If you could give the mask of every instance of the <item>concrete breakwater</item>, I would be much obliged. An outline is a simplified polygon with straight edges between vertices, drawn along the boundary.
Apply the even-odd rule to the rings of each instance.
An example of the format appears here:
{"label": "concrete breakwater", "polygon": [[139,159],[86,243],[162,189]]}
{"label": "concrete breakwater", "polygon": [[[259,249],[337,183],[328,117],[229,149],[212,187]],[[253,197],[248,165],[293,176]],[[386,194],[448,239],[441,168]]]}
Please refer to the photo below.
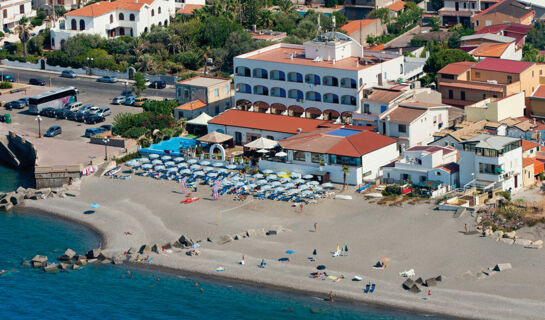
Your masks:
{"label": "concrete breakwater", "polygon": [[26,200],[36,200],[49,198],[53,198],[76,197],[79,193],[79,191],[81,180],[76,180],[72,185],[55,188],[46,188],[36,189],[19,187],[16,191],[5,193],[0,193],[0,212],[11,211],[16,205],[23,205]]}
{"label": "concrete breakwater", "polygon": [[33,144],[24,138],[10,131],[8,135],[0,138],[0,162],[4,163],[14,168],[19,169],[31,167],[34,167],[37,157],[37,151]]}

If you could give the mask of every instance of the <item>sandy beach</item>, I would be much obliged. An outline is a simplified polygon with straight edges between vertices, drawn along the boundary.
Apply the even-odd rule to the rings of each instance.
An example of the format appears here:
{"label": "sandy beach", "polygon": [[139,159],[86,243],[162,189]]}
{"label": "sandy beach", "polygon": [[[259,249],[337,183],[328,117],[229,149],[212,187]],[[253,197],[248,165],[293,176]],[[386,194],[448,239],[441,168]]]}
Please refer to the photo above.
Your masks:
{"label": "sandy beach", "polygon": [[[474,218],[469,214],[453,219],[452,213],[432,210],[433,204],[404,205],[400,207],[381,206],[370,203],[350,190],[343,193],[353,195],[353,200],[323,199],[317,204],[304,207],[302,212],[285,202],[268,200],[239,202],[227,195],[213,202],[209,186],[199,186],[199,201],[189,204],[179,203],[185,198],[176,182],[134,176],[129,180],[115,180],[106,178],[90,177],[83,179],[79,196],[26,202],[26,207],[46,212],[89,225],[104,237],[103,249],[118,254],[143,245],[173,243],[183,234],[194,240],[201,240],[200,256],[187,256],[184,250],[166,254],[151,254],[150,267],[161,267],[225,279],[294,290],[325,298],[331,290],[335,297],[419,312],[440,314],[473,319],[542,319],[545,312],[545,251],[529,249],[463,233],[465,224],[474,226]],[[414,268],[417,277],[425,279],[441,275],[444,280],[428,294],[428,287],[416,295],[401,288],[404,279],[398,272]],[[233,235],[251,229],[271,230],[275,226],[282,226],[283,231],[271,236],[260,235],[222,244],[208,242],[207,238],[216,239],[224,234]],[[309,278],[309,274],[316,271],[316,265],[327,265],[327,274],[347,277],[339,282]],[[476,274],[499,263],[511,263],[513,268],[483,279],[477,279]],[[543,227],[534,228],[524,236],[533,240],[544,239]],[[337,244],[349,246],[348,256],[332,257]],[[389,258],[388,269],[376,270],[371,267],[382,257]],[[373,294],[363,294],[363,288],[369,281],[377,285]],[[84,214],[91,202],[100,204],[93,214]],[[268,264],[264,270],[256,266],[265,258]],[[363,282],[351,281],[355,274],[363,277]],[[309,260],[315,248],[317,252],[315,263]],[[244,254],[246,265],[238,264]],[[285,250],[294,250],[295,254],[287,255]],[[214,271],[221,266],[225,272]],[[277,261],[289,257],[289,262]]]}

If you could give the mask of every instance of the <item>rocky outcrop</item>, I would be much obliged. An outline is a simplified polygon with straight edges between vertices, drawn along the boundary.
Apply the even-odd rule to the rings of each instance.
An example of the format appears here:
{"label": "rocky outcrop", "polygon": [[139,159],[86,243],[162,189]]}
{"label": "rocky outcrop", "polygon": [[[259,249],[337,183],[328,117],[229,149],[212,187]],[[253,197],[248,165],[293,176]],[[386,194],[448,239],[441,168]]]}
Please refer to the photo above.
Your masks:
{"label": "rocky outcrop", "polygon": [[47,256],[44,256],[36,255],[31,261],[33,268],[41,268],[46,266],[48,261],[48,260]]}
{"label": "rocky outcrop", "polygon": [[131,255],[133,254],[136,254],[138,251],[136,248],[132,247],[126,252]]}
{"label": "rocky outcrop", "polygon": [[123,264],[125,260],[125,257],[123,256],[117,256],[113,258],[112,263],[118,265]]}

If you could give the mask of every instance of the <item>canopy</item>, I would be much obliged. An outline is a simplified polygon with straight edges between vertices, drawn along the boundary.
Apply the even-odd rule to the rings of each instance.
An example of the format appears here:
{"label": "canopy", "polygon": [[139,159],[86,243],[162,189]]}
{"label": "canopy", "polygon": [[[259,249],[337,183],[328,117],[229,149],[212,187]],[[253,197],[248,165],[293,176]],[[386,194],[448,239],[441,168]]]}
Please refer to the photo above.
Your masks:
{"label": "canopy", "polygon": [[207,122],[213,118],[204,112],[200,114],[200,115],[193,119],[186,122],[186,124],[196,125],[200,125],[205,126],[209,123]]}
{"label": "canopy", "polygon": [[251,142],[244,145],[244,147],[256,149],[271,149],[279,145],[278,144],[277,142],[273,140],[261,137]]}
{"label": "canopy", "polygon": [[233,137],[229,135],[225,134],[215,131],[212,132],[207,134],[197,139],[197,140],[202,142],[215,144],[218,143],[222,143],[232,139]]}
{"label": "canopy", "polygon": [[277,157],[283,157],[287,156],[287,153],[282,151],[277,153],[274,155]]}

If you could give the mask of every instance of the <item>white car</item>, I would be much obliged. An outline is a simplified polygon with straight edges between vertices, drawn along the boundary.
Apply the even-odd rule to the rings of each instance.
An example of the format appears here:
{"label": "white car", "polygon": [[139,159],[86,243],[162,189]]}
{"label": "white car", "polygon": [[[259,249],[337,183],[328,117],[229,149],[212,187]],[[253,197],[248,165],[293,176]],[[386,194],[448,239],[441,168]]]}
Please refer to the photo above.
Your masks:
{"label": "white car", "polygon": [[115,105],[124,104],[126,100],[126,96],[121,96],[123,95],[115,97],[112,101],[112,104],[117,104]]}
{"label": "white car", "polygon": [[111,115],[111,111],[110,108],[106,107],[102,107],[102,109],[101,107],[97,113],[99,115],[103,117],[105,117]]}

